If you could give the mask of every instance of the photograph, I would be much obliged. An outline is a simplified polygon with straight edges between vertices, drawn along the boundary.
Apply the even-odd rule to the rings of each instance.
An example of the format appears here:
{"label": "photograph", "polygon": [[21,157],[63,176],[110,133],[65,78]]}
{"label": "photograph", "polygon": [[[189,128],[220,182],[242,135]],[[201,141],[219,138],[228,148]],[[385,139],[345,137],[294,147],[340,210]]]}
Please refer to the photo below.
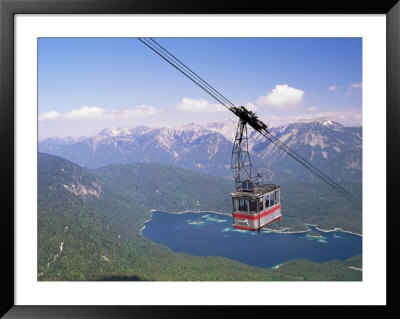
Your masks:
{"label": "photograph", "polygon": [[395,247],[394,180],[397,175],[399,124],[399,2],[349,1],[346,6],[330,0],[320,4],[311,1],[237,6],[150,1],[40,1],[0,0],[1,121],[4,197],[2,268],[0,318],[127,318],[198,317],[273,313],[306,316],[312,311],[331,312],[343,316],[356,316],[362,312],[388,315],[396,310],[393,251]]}
{"label": "photograph", "polygon": [[37,280],[41,282],[54,281],[314,281],[363,281],[363,212],[362,208],[363,156],[363,39],[359,37],[102,37],[38,37],[37,42]]}

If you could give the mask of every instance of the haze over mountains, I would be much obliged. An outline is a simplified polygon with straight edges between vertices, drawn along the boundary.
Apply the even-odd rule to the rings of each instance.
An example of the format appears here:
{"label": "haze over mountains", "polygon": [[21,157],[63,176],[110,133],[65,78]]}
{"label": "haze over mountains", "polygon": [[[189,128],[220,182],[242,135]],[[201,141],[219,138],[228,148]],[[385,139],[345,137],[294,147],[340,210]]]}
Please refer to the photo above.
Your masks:
{"label": "haze over mountains", "polygon": [[[88,168],[97,168],[112,164],[126,164],[142,162],[166,164],[190,169],[203,174],[231,178],[232,174],[230,168],[231,153],[237,124],[236,120],[227,120],[203,125],[199,125],[192,123],[181,127],[171,128],[151,128],[143,126],[133,127],[106,128],[94,136],[77,139],[71,138],[50,138],[43,140],[39,143],[39,151],[59,156]],[[331,177],[337,180],[348,180],[354,182],[361,182],[362,168],[362,127],[345,127],[339,123],[328,120],[310,121],[305,120],[299,122],[270,128],[271,133],[307,160]],[[272,180],[276,178],[285,179],[311,178],[310,174],[288,156],[258,133],[249,128],[249,145],[253,165],[267,178]]]}

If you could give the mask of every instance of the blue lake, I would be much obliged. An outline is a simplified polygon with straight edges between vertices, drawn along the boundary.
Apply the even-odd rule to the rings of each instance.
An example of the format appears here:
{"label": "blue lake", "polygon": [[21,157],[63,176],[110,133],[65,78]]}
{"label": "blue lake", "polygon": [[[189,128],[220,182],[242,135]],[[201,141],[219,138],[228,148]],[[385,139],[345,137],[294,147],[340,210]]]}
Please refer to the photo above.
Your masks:
{"label": "blue lake", "polygon": [[322,232],[313,227],[309,227],[314,231],[319,233],[322,237],[312,237],[305,233],[286,234],[271,232],[262,229],[260,233],[253,231],[241,230],[233,228],[231,217],[214,213],[195,213],[171,214],[155,211],[153,215],[152,221],[148,222],[142,233],[143,237],[167,246],[174,252],[184,252],[199,256],[221,256],[250,265],[264,267],[272,267],[293,259],[304,258],[319,262],[324,262],[333,259],[343,260],[353,256],[362,254],[362,237],[341,231],[329,232]]}

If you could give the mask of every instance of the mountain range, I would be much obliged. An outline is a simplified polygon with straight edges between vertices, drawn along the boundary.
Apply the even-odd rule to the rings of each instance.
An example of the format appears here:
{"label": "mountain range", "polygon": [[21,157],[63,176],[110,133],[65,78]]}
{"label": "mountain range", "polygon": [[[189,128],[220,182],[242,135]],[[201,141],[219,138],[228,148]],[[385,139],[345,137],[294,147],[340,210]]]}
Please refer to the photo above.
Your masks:
{"label": "mountain range", "polygon": [[[203,174],[232,178],[230,167],[232,148],[236,130],[237,122],[232,119],[203,125],[199,125],[192,123],[184,126],[172,128],[165,127],[159,128],[152,128],[141,126],[109,127],[91,137],[73,138],[50,138],[40,141],[38,146],[39,151],[62,157],[87,168],[97,168],[112,164],[126,164],[142,162],[172,165],[193,170]],[[303,121],[269,128],[271,133],[301,156],[332,178],[341,181],[361,182],[362,172],[362,127],[347,127],[331,120]],[[286,154],[257,132],[249,128],[248,132],[249,140],[249,148],[253,165],[268,179],[273,182],[277,179],[308,179],[312,178],[310,174]]]}

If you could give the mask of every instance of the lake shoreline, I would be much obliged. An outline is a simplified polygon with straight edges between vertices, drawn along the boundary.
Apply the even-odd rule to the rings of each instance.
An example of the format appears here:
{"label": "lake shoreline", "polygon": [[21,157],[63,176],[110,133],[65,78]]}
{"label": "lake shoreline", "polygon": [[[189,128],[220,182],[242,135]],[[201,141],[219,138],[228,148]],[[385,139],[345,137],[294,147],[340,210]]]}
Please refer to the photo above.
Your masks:
{"label": "lake shoreline", "polygon": [[335,232],[335,231],[348,233],[362,237],[362,234],[349,231],[343,230],[342,228],[326,229],[320,228],[318,225],[314,224],[306,224],[304,225],[316,227],[317,230],[323,232],[329,233],[330,232]]}
{"label": "lake shoreline", "polygon": [[146,224],[151,221],[152,221],[152,218],[151,218],[147,220],[146,219],[143,226],[140,230],[140,232],[139,230],[141,237],[142,235],[142,231],[146,228]]}
{"label": "lake shoreline", "polygon": [[285,228],[277,230],[268,228],[264,228],[265,232],[270,233],[288,234],[297,234],[306,233],[312,231],[309,229],[310,230],[298,231],[286,231],[291,229],[289,228]]}

